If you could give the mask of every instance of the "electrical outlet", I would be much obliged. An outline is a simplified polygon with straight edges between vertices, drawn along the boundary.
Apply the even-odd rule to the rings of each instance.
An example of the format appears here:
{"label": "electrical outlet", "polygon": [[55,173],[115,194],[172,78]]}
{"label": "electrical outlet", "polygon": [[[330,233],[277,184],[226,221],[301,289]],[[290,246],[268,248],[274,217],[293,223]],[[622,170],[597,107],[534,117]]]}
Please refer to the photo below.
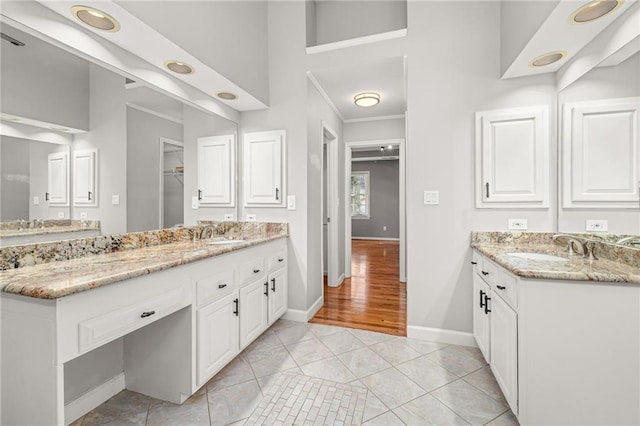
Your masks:
{"label": "electrical outlet", "polygon": [[439,203],[439,191],[424,191],[423,200],[424,205],[438,205]]}
{"label": "electrical outlet", "polygon": [[63,211],[59,211],[57,214],[58,219],[64,219],[65,217],[65,213]]}
{"label": "electrical outlet", "polygon": [[608,220],[586,220],[586,231],[604,232],[608,231]]}
{"label": "electrical outlet", "polygon": [[383,231],[387,231],[387,226],[383,226]]}
{"label": "electrical outlet", "polygon": [[287,209],[290,210],[296,210],[296,199],[295,195],[288,195],[287,198]]}
{"label": "electrical outlet", "polygon": [[247,214],[246,217],[246,221],[251,222],[255,222],[257,219],[257,215],[255,214]]}
{"label": "electrical outlet", "polygon": [[38,196],[34,196],[33,199],[33,204],[35,205],[39,205],[40,203],[39,197]]}
{"label": "electrical outlet", "polygon": [[120,204],[120,200],[119,195],[112,195],[112,205],[118,205]]}
{"label": "electrical outlet", "polygon": [[225,214],[224,217],[224,221],[233,221],[234,219],[233,214]]}
{"label": "electrical outlet", "polygon": [[191,204],[191,208],[194,209],[198,209],[199,205],[199,201],[197,196],[192,196]]}
{"label": "electrical outlet", "polygon": [[87,212],[80,212],[80,219],[87,219]]}
{"label": "electrical outlet", "polygon": [[508,222],[508,229],[511,230],[527,230],[528,227],[527,223],[527,219],[509,219]]}

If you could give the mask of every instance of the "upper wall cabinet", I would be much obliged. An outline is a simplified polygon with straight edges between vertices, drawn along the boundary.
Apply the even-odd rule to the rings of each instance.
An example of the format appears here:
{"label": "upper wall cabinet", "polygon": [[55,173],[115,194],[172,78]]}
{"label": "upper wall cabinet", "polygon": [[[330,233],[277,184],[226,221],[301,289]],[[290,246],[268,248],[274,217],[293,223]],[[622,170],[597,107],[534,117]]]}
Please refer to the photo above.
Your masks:
{"label": "upper wall cabinet", "polygon": [[45,198],[49,205],[62,206],[69,206],[69,156],[68,152],[59,152],[57,153],[48,154],[48,186]]}
{"label": "upper wall cabinet", "polygon": [[262,132],[248,133],[244,135],[244,183],[245,207],[285,207],[286,189],[286,134],[285,130]]}
{"label": "upper wall cabinet", "polygon": [[532,107],[476,112],[476,208],[549,208],[549,114],[547,106],[534,106]]}
{"label": "upper wall cabinet", "polygon": [[638,127],[640,123],[640,97],[633,97],[564,104],[563,112],[563,145],[562,150],[563,208],[638,208],[640,177],[640,144]]}
{"label": "upper wall cabinet", "polygon": [[235,206],[235,135],[224,135],[198,138],[197,143],[198,173],[198,194],[199,204],[203,206]]}
{"label": "upper wall cabinet", "polygon": [[97,164],[98,158],[98,152],[95,148],[90,150],[79,150],[73,152],[73,193],[74,205],[79,206],[98,206],[97,198],[98,199],[97,189],[98,185],[98,169]]}

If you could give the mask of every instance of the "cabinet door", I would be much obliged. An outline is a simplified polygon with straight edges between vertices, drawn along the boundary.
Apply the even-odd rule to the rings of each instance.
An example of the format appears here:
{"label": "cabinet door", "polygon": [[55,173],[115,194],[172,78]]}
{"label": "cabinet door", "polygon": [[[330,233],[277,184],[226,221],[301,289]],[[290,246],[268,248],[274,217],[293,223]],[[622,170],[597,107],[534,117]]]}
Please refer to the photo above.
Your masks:
{"label": "cabinet door", "polygon": [[563,191],[563,208],[633,208],[637,210],[639,197],[638,183],[640,179],[640,131],[638,127],[640,111],[640,97],[613,99],[565,104],[563,114],[562,159]]}
{"label": "cabinet door", "polygon": [[272,324],[286,312],[288,303],[288,293],[286,269],[284,268],[269,275],[269,283],[270,289],[268,301],[269,305],[269,324]]}
{"label": "cabinet door", "polygon": [[518,408],[517,403],[518,399],[517,392],[518,387],[517,366],[517,313],[511,308],[498,296],[494,296],[491,300],[491,329],[490,333],[491,339],[491,368],[498,383],[502,391],[514,414],[518,415]]}
{"label": "cabinet door", "polygon": [[485,309],[486,298],[490,291],[489,287],[477,274],[473,274],[473,333],[479,348],[487,362],[491,362],[490,341],[490,314],[486,312],[490,309]]}
{"label": "cabinet door", "polygon": [[264,293],[268,293],[268,283],[263,279],[254,282],[240,289],[240,295],[239,299],[240,309],[240,348],[243,349],[262,333],[268,326],[268,296]]}
{"label": "cabinet door", "polygon": [[547,208],[549,204],[549,140],[548,109],[547,105],[534,107],[478,112],[476,116],[476,208],[495,208],[534,207]]}
{"label": "cabinet door", "polygon": [[73,152],[73,193],[74,205],[91,206],[97,206],[97,150],[82,150]]}
{"label": "cabinet door", "polygon": [[238,336],[238,317],[236,309],[239,293],[235,292],[197,311],[197,373],[198,387],[204,383],[236,356],[239,351]]}
{"label": "cabinet door", "polygon": [[67,152],[61,152],[59,153],[53,153],[48,155],[48,188],[45,197],[46,201],[51,205],[64,206],[69,206],[69,156]]}
{"label": "cabinet door", "polygon": [[244,137],[244,173],[245,195],[245,206],[268,206],[277,207],[284,206],[286,174],[286,148],[285,131],[271,131],[267,132],[247,133]]}
{"label": "cabinet door", "polygon": [[204,205],[214,205],[235,206],[235,139],[234,135],[225,135],[223,136],[216,136],[199,138],[197,142],[198,172],[198,192],[199,204]]}

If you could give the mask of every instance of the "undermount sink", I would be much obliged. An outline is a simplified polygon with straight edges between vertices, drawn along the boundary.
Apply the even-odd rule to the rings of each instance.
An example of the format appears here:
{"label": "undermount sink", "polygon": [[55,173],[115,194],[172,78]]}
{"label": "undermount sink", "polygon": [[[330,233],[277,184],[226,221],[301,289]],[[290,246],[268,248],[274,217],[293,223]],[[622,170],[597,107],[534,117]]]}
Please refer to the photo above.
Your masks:
{"label": "undermount sink", "polygon": [[244,243],[245,241],[246,240],[236,239],[231,239],[229,240],[219,240],[207,241],[207,244],[212,245],[223,245],[227,244]]}
{"label": "undermount sink", "polygon": [[568,261],[568,259],[562,257],[551,255],[539,253],[521,252],[515,253],[507,253],[508,256],[510,256],[529,260],[550,261],[557,262],[561,262]]}

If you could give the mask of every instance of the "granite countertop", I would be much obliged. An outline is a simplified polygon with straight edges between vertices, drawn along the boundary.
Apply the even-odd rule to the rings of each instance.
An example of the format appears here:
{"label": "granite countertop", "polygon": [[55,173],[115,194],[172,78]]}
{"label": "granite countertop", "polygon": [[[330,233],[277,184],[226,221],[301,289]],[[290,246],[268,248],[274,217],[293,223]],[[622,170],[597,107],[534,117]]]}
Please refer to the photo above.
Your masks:
{"label": "granite countertop", "polygon": [[38,264],[0,272],[1,286],[3,292],[44,299],[54,299],[129,279],[164,270],[274,240],[287,237],[287,233],[268,233],[245,237],[245,241],[238,243],[214,245],[208,244],[206,240],[186,241],[179,241],[122,251],[82,257],[69,260]]}
{"label": "granite countertop", "polygon": [[[552,280],[591,281],[617,283],[640,284],[640,267],[605,258],[594,260],[585,259],[580,255],[568,253],[566,244],[561,245],[541,242],[537,243],[532,241],[522,244],[510,242],[506,243],[483,241],[472,241],[471,247],[487,257],[513,274],[521,277]],[[516,252],[540,253],[562,257],[568,261],[555,261],[533,260],[515,257],[506,254]]]}
{"label": "granite countertop", "polygon": [[23,237],[28,236],[78,232],[91,231],[100,231],[100,221],[64,220],[47,220],[39,223],[32,221],[22,224],[19,222],[9,222],[7,226],[0,226],[0,238]]}

